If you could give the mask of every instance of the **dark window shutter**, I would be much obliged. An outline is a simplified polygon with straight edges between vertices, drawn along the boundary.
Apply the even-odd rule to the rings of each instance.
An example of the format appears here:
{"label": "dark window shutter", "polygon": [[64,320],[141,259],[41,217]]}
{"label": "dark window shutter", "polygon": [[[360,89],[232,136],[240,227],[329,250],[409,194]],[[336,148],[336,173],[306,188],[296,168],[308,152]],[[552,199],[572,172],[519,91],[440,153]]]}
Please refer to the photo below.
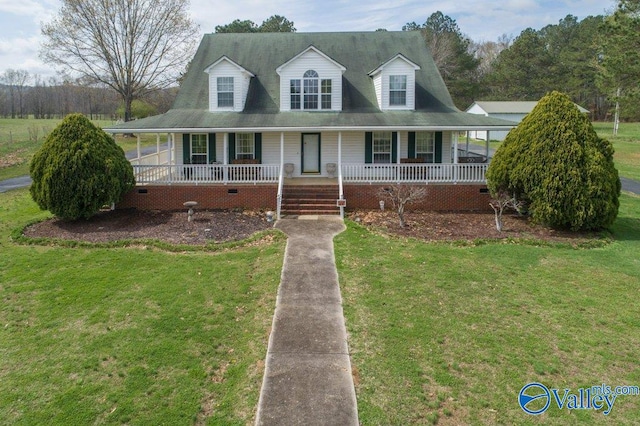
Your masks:
{"label": "dark window shutter", "polygon": [[373,133],[371,132],[365,132],[365,163],[373,163]]}
{"label": "dark window shutter", "polygon": [[216,161],[216,134],[214,133],[209,133],[208,136],[208,161],[210,165]]}
{"label": "dark window shutter", "polygon": [[408,135],[408,158],[416,158],[416,133],[414,132],[409,132]]}
{"label": "dark window shutter", "polygon": [[442,147],[443,133],[441,132],[436,132],[435,135],[435,163],[442,163]]}
{"label": "dark window shutter", "polygon": [[191,153],[190,148],[191,150],[190,141],[190,134],[183,134],[183,164],[191,164]]}
{"label": "dark window shutter", "polygon": [[391,163],[393,164],[397,163],[398,149],[397,151],[398,133],[396,132],[392,132],[392,136],[391,157]]}
{"label": "dark window shutter", "polygon": [[229,158],[229,162],[236,159],[236,154],[235,137],[235,133],[229,133],[228,136],[228,142]]}
{"label": "dark window shutter", "polygon": [[262,134],[260,133],[255,133],[254,137],[255,145],[255,159],[259,161],[259,163],[262,163]]}

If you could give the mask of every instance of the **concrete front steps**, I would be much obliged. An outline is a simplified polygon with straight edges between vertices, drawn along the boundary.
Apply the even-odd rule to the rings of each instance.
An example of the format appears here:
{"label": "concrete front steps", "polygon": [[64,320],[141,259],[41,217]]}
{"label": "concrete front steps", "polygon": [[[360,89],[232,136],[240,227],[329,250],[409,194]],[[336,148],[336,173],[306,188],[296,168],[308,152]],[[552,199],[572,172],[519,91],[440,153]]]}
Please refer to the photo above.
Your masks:
{"label": "concrete front steps", "polygon": [[286,216],[297,215],[337,215],[341,212],[335,203],[338,198],[339,192],[337,185],[284,185],[283,190],[283,197],[281,209],[281,213]]}

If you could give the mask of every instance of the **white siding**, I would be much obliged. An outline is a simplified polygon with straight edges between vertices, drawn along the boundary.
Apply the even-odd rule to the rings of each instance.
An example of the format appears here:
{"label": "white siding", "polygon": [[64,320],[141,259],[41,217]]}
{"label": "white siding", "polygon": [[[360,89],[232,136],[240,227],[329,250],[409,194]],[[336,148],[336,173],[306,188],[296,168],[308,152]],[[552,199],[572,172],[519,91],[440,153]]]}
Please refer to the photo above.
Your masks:
{"label": "white siding", "polygon": [[[209,76],[209,110],[213,112],[218,111],[242,111],[245,105],[250,81],[250,76],[242,71],[236,66],[225,60],[223,60],[214,67],[208,70]],[[218,108],[217,81],[218,77],[234,77],[234,107]]]}
{"label": "white siding", "polygon": [[290,80],[295,79],[302,79],[305,72],[309,70],[313,70],[317,72],[320,80],[325,79],[331,79],[332,83],[331,111],[342,111],[342,72],[340,68],[323,56],[312,50],[309,50],[281,69],[280,74],[280,107],[281,111],[291,111],[290,104]]}
{"label": "white siding", "polygon": [[[380,110],[415,110],[415,70],[412,65],[400,58],[396,58],[384,66],[378,73],[373,76],[373,81]],[[402,106],[389,106],[389,77],[393,75],[407,75],[407,82],[406,105]],[[381,86],[378,89],[377,85]]]}
{"label": "white siding", "polygon": [[[365,160],[365,132],[354,131],[352,132],[342,132],[342,164],[363,164]],[[294,163],[295,169],[293,176],[301,176],[301,159],[302,133],[298,132],[284,133],[284,163]],[[338,132],[321,132],[321,176],[327,176],[326,163],[338,163]],[[262,133],[262,164],[280,164],[280,132]],[[442,163],[452,163],[452,132],[443,132],[442,151]],[[223,164],[226,153],[224,151],[224,133],[216,133],[216,161]],[[183,164],[183,134],[176,134],[175,143],[175,158],[176,164]],[[398,158],[408,158],[408,131],[402,131],[398,133],[401,144]]]}

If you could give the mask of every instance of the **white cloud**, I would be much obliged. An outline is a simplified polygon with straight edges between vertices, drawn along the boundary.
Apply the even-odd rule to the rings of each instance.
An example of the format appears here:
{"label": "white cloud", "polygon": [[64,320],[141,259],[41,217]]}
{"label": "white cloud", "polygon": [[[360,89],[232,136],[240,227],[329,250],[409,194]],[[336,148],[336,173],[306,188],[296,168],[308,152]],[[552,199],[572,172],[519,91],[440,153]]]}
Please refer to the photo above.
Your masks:
{"label": "white cloud", "polygon": [[[233,1],[191,0],[191,16],[200,26],[201,33],[214,33],[216,25],[225,25],[236,19],[250,19],[259,25],[268,17],[277,14],[293,21],[299,32],[326,31],[372,31],[377,29],[400,30],[405,23],[414,21],[421,25],[433,12],[440,11],[456,20],[462,32],[475,41],[497,40],[501,34],[519,35],[522,30],[528,27],[538,29],[550,24],[555,24],[568,14],[576,15],[581,19],[589,15],[603,14],[615,4],[615,0],[561,0],[397,0],[393,2],[386,0],[371,0],[367,2],[355,2],[351,0],[316,0],[310,1],[288,0],[243,0]],[[33,73],[54,75],[51,69],[39,61],[38,54],[40,43],[40,24],[51,20],[61,7],[61,0],[0,0],[0,74],[7,68],[24,68]]]}

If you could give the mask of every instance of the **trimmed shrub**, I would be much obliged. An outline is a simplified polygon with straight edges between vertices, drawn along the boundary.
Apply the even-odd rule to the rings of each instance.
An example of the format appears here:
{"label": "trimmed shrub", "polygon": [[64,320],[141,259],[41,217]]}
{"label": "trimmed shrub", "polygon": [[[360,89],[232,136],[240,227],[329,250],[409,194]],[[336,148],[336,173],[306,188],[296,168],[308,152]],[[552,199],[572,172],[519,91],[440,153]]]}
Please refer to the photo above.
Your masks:
{"label": "trimmed shrub", "polygon": [[565,94],[553,92],[544,97],[519,125],[510,132],[496,153],[487,171],[487,183],[492,196],[506,192],[527,203],[529,212],[534,220],[552,227],[576,230],[595,230],[609,227],[616,218],[619,205],[620,181],[613,162],[613,148],[610,142],[598,136],[589,120]]}
{"label": "trimmed shrub", "polygon": [[33,182],[30,188],[31,196],[41,209],[50,211],[61,219],[72,220],[91,217],[103,206],[118,202],[135,184],[132,166],[126,158],[123,150],[115,142],[113,138],[97,127],[82,114],[73,114],[66,117],[48,136],[42,146],[35,154],[30,165],[30,172]]}

